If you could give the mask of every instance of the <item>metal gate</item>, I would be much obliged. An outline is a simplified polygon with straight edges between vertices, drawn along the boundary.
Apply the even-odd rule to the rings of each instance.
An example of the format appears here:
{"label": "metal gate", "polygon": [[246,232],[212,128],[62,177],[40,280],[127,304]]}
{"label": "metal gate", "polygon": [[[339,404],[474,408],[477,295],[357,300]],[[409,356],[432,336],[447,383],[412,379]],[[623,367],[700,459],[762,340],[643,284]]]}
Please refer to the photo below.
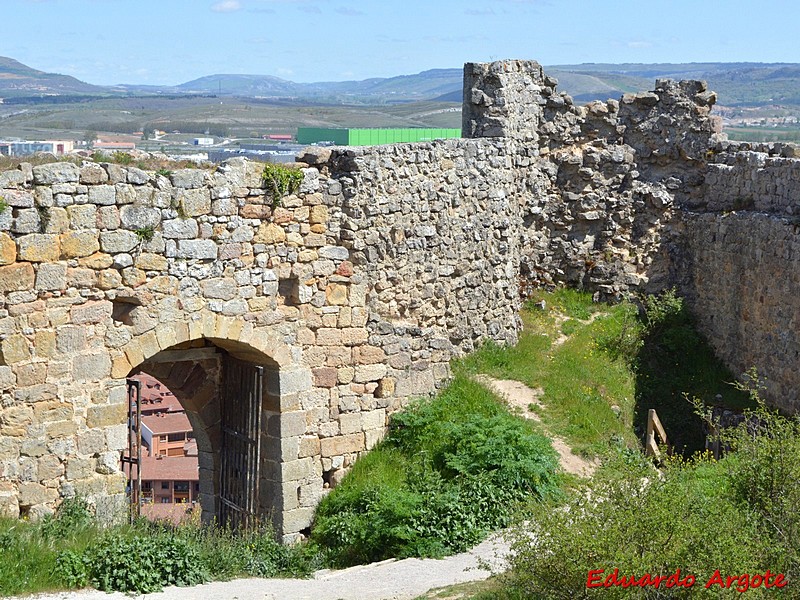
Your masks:
{"label": "metal gate", "polygon": [[134,379],[127,379],[126,383],[128,410],[128,447],[122,458],[123,466],[127,476],[127,490],[129,495],[130,505],[129,517],[131,523],[141,514],[142,498],[141,473],[141,452],[142,442],[141,419],[141,382]]}
{"label": "metal gate", "polygon": [[261,419],[264,375],[263,368],[225,355],[223,359],[223,371],[221,401],[222,431],[220,486],[219,521],[221,525],[234,528],[254,526],[259,500]]}

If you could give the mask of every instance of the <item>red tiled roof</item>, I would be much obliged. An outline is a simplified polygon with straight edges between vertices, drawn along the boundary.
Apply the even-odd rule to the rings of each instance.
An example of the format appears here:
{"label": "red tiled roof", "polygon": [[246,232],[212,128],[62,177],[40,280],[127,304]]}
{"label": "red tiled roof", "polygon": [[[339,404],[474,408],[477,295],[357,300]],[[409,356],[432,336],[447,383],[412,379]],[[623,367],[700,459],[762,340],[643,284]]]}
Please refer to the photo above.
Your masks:
{"label": "red tiled roof", "polygon": [[199,481],[198,462],[198,456],[179,456],[175,457],[142,457],[142,481]]}
{"label": "red tiled roof", "polygon": [[178,400],[167,387],[167,386],[151,375],[144,373],[138,373],[130,378],[141,382],[141,395],[142,405],[141,409],[143,414],[158,412],[183,412],[183,408]]}
{"label": "red tiled roof", "polygon": [[192,432],[192,426],[185,412],[180,413],[161,413],[142,417],[142,423],[155,435],[160,435],[172,433]]}

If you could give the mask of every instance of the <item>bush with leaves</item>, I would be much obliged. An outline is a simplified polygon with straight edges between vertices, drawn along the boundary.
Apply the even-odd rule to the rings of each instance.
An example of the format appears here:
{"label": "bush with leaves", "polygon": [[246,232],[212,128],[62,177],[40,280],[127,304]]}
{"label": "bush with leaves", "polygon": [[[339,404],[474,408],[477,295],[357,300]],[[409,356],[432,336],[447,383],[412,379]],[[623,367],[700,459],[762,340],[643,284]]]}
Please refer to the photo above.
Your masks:
{"label": "bush with leaves", "polygon": [[[528,524],[517,530],[512,569],[505,580],[509,593],[532,598],[685,598],[720,597],[720,586],[703,587],[718,568],[723,577],[770,572],[784,574],[790,583],[800,579],[800,478],[796,467],[800,460],[800,420],[796,417],[784,417],[761,404],[741,425],[722,434],[731,451],[719,462],[701,454],[690,460],[672,458],[659,473],[645,463],[619,460],[603,472],[607,476],[589,483],[563,505],[542,507]],[[617,567],[621,575],[668,575],[680,568],[682,573],[695,575],[697,583],[689,590],[603,588],[587,589],[588,571],[602,568],[608,575]],[[747,596],[757,598],[766,594],[764,588],[750,589]]]}
{"label": "bush with leaves", "polygon": [[[717,568],[725,575],[763,572],[768,567],[774,572],[785,566],[773,550],[771,537],[760,528],[751,511],[737,503],[729,494],[724,475],[717,465],[705,461],[689,462],[674,461],[660,475],[652,470],[631,469],[619,477],[592,482],[562,506],[541,507],[529,524],[517,530],[508,587],[523,597],[556,599],[591,598],[677,598],[718,597],[719,588],[707,592],[703,586]],[[620,576],[669,575],[680,569],[683,575],[693,574],[698,582],[689,590],[643,588],[637,589],[619,587],[587,589],[588,572],[603,569],[603,577],[618,569]]]}
{"label": "bush with leaves", "polygon": [[387,439],[356,463],[351,473],[318,507],[312,538],[328,549],[330,559],[339,566],[405,556],[439,556],[463,550],[483,539],[491,530],[508,525],[518,503],[531,497],[542,498],[557,494],[556,456],[548,440],[534,433],[529,423],[509,413],[500,401],[479,384],[463,375],[458,375],[437,398],[419,402],[394,416]]}
{"label": "bush with leaves", "polygon": [[[98,542],[87,549],[85,556],[89,569],[88,578],[91,584],[101,590],[146,593],[157,591],[168,585],[188,586],[204,582],[208,577],[196,549],[184,540],[165,532],[161,534],[136,533],[126,536],[119,536],[110,531]],[[71,558],[70,563],[76,562]]]}

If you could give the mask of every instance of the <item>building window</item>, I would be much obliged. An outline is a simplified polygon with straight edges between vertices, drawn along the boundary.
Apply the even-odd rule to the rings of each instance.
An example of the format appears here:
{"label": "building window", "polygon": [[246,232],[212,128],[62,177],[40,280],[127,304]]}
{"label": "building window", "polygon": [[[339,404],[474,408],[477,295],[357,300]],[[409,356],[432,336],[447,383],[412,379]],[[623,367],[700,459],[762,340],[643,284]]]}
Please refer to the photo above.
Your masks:
{"label": "building window", "polygon": [[160,501],[164,504],[168,504],[171,503],[171,498],[169,497],[161,497]]}
{"label": "building window", "polygon": [[169,442],[180,442],[185,441],[186,435],[185,433],[172,433],[167,436]]}
{"label": "building window", "polygon": [[174,490],[177,492],[188,492],[189,490],[189,483],[187,482],[176,482],[174,485]]}
{"label": "building window", "polygon": [[170,488],[170,483],[167,481],[162,481],[161,484],[161,489],[164,490],[169,490]]}

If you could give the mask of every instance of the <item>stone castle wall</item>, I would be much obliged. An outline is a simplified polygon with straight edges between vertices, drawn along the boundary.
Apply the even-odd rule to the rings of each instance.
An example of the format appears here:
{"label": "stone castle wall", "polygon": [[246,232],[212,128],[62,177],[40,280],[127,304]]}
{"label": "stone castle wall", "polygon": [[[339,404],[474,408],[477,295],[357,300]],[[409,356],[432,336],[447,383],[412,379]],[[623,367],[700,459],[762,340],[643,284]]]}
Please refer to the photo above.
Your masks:
{"label": "stone castle wall", "polygon": [[[457,141],[307,155],[302,188],[276,208],[265,194],[259,165],[233,159],[214,172],[190,168],[165,175],[117,165],[54,163],[0,174],[0,193],[9,207],[0,215],[0,352],[0,500],[6,513],[45,514],[63,497],[79,493],[93,500],[104,517],[124,507],[125,476],[119,471],[119,456],[127,443],[125,377],[141,368],[161,378],[185,404],[198,439],[201,473],[201,504],[212,517],[218,492],[220,396],[218,352],[269,367],[263,440],[262,488],[272,492],[261,508],[277,514],[278,527],[288,536],[306,528],[326,484],[335,483],[360,452],[372,447],[384,434],[388,415],[410,397],[431,393],[449,377],[448,360],[474,348],[478,340],[516,341],[518,301],[517,207],[508,200],[511,173],[502,143]],[[188,364],[174,354],[207,352]]]}
{"label": "stone castle wall", "polygon": [[125,506],[125,479],[118,462],[126,441],[125,377],[143,369],[164,381],[183,402],[198,437],[202,506],[213,517],[219,492],[221,389],[226,356],[265,366],[267,384],[263,400],[260,511],[273,515],[279,530],[290,539],[309,526],[317,502],[357,457],[383,437],[389,415],[412,397],[432,393],[449,378],[449,361],[488,339],[511,344],[518,338],[520,301],[529,288],[562,282],[610,298],[678,286],[690,301],[702,329],[734,372],[756,364],[769,379],[774,403],[796,409],[798,338],[796,195],[798,167],[791,147],[773,147],[774,157],[715,142],[719,124],[709,115],[715,97],[699,82],[658,81],[654,91],[577,107],[533,61],[465,65],[464,139],[363,148],[310,149],[298,159],[305,175],[301,189],[275,206],[265,193],[260,166],[235,158],[213,171],[194,169],[160,173],[111,164],[57,163],[0,172],[0,193],[8,207],[0,215],[0,506],[10,514],[45,515],[66,495],[86,495],[108,519]]}
{"label": "stone castle wall", "polygon": [[712,343],[717,353],[736,374],[755,366],[764,378],[767,398],[775,405],[792,412],[800,411],[800,372],[797,367],[800,359],[800,229],[800,159],[800,147],[779,144],[761,145],[721,143],[712,148],[713,160],[706,171],[703,196],[684,217],[682,244],[685,249],[684,258],[678,262],[675,278],[697,314],[700,328]]}

